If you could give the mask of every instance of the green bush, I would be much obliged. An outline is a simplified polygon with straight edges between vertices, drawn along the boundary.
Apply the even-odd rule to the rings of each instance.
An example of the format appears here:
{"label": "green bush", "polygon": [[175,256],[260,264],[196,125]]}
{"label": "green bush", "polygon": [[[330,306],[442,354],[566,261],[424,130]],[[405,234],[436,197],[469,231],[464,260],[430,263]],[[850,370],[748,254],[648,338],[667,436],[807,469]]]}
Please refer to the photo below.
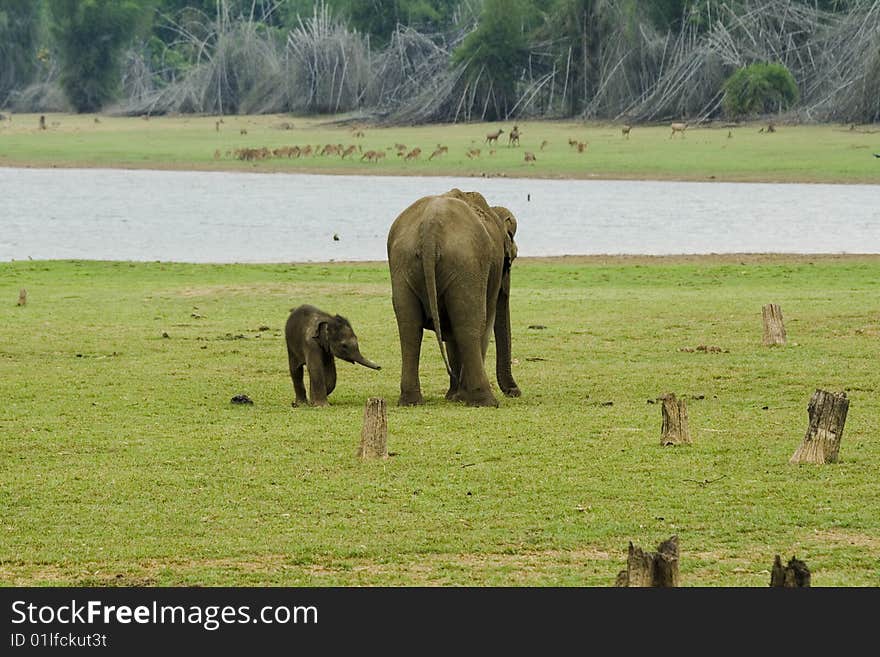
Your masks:
{"label": "green bush", "polygon": [[731,117],[783,111],[792,106],[798,99],[798,90],[797,85],[790,71],[783,64],[763,63],[757,63],[741,68],[728,78],[723,87],[724,92],[723,107],[726,114]]}
{"label": "green bush", "polygon": [[79,112],[90,112],[100,110],[104,103],[113,99],[119,86],[120,74],[119,66],[122,48],[129,43],[150,6],[131,0],[54,0],[49,6],[54,20],[52,32],[60,57],[61,67],[60,83],[73,107]]}

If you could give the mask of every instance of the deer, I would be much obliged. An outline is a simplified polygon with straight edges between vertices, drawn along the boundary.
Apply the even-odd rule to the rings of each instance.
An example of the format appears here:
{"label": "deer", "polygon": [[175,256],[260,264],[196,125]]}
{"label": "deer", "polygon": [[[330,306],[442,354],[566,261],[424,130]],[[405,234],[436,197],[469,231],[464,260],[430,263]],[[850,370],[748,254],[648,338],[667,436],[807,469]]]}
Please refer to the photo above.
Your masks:
{"label": "deer", "polygon": [[526,151],[524,154],[524,161],[527,162],[536,162],[536,157],[534,153]]}
{"label": "deer", "polygon": [[434,158],[432,157],[439,156],[445,154],[449,149],[445,146],[438,145],[438,148],[432,152],[428,159],[430,160]]}
{"label": "deer", "polygon": [[466,154],[468,158],[472,159],[480,156],[481,150],[478,148],[472,148],[468,150]]}
{"label": "deer", "polygon": [[577,147],[578,143],[579,143],[578,140],[570,137],[569,136],[568,141],[569,146],[573,148]]}
{"label": "deer", "polygon": [[351,155],[357,151],[357,146],[355,145],[349,145],[348,147],[343,150],[340,154],[342,159],[345,159],[346,156]]}
{"label": "deer", "polygon": [[630,134],[632,125],[624,125],[621,129],[622,136],[623,136],[627,139],[629,139]]}
{"label": "deer", "polygon": [[376,155],[376,151],[372,150],[368,150],[361,155],[363,156],[359,159],[362,161],[366,159],[369,162],[374,160]]}
{"label": "deer", "polygon": [[547,140],[543,140],[540,146],[540,150],[543,151],[548,144],[549,146],[549,142]]}
{"label": "deer", "polygon": [[499,129],[495,132],[487,133],[486,136],[485,143],[497,143],[499,137],[504,131],[503,129]]}
{"label": "deer", "polygon": [[418,159],[422,151],[419,147],[415,147],[408,153],[406,155],[404,159],[406,161]]}
{"label": "deer", "polygon": [[670,140],[677,132],[681,134],[683,139],[685,135],[685,131],[688,126],[688,123],[671,123],[671,129]]}
{"label": "deer", "polygon": [[517,125],[514,126],[509,135],[508,145],[511,146],[515,145],[519,146],[519,141],[520,133]]}
{"label": "deer", "polygon": [[577,149],[578,153],[582,153],[586,151],[588,147],[588,142],[578,142],[577,147]]}

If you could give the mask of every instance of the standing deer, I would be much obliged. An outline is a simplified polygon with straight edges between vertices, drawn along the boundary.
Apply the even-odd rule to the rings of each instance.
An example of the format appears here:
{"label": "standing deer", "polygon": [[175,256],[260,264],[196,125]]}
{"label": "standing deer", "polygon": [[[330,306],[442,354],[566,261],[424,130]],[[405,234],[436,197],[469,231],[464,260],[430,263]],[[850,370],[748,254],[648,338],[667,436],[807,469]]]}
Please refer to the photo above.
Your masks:
{"label": "standing deer", "polygon": [[622,126],[621,131],[622,135],[627,139],[629,139],[630,132],[631,130],[631,126],[629,125],[626,125]]}
{"label": "standing deer", "polygon": [[497,141],[500,136],[504,131],[503,129],[499,129],[496,131],[491,133],[487,133],[485,142],[490,144],[493,143],[497,143]]}
{"label": "standing deer", "polygon": [[519,141],[520,133],[517,125],[514,125],[513,129],[509,134],[509,140],[508,145],[511,146],[515,145],[519,146]]}
{"label": "standing deer", "polygon": [[670,139],[678,132],[682,134],[682,139],[686,135],[684,134],[687,127],[688,127],[688,123],[671,123],[671,130]]}
{"label": "standing deer", "polygon": [[524,154],[524,161],[527,162],[536,162],[536,157],[534,153],[526,151]]}

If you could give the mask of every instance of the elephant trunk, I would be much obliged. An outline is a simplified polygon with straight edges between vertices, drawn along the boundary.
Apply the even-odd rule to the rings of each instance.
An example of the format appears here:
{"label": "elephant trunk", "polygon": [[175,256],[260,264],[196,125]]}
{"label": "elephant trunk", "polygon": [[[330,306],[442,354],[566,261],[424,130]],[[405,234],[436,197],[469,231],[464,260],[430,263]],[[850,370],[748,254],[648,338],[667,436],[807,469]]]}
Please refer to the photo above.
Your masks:
{"label": "elephant trunk", "polygon": [[520,392],[513,378],[511,369],[512,361],[512,350],[509,296],[509,270],[504,273],[505,278],[499,295],[494,326],[494,333],[496,345],[496,374],[499,386],[503,393],[508,396],[518,397]]}
{"label": "elephant trunk", "polygon": [[378,370],[382,369],[380,365],[374,363],[366,358],[358,352],[353,358],[353,362],[360,364],[371,369]]}

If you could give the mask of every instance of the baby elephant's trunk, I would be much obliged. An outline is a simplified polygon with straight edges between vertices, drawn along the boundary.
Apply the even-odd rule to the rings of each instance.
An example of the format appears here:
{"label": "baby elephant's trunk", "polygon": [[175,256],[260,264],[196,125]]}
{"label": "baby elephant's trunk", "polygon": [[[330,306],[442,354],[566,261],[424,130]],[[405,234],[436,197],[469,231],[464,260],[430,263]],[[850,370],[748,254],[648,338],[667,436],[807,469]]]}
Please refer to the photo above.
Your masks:
{"label": "baby elephant's trunk", "polygon": [[381,366],[367,359],[358,351],[354,357],[353,362],[357,363],[374,370],[380,370]]}

